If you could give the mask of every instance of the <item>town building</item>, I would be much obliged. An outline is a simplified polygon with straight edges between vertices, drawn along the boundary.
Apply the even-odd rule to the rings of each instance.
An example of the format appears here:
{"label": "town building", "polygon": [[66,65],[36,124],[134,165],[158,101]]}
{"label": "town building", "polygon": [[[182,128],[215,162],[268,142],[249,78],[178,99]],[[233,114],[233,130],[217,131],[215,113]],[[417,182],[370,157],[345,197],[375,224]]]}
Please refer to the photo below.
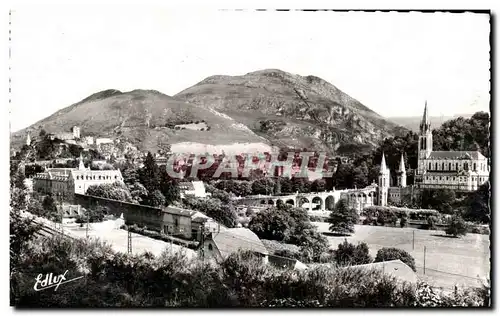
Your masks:
{"label": "town building", "polygon": [[192,196],[200,198],[204,198],[211,195],[211,194],[206,192],[205,185],[203,181],[193,181],[187,182],[180,182],[178,186],[179,188],[180,193],[180,197],[183,198],[187,196]]}
{"label": "town building", "polygon": [[222,230],[219,232],[210,233],[206,238],[198,251],[199,255],[205,259],[219,261],[226,259],[230,255],[239,251],[250,251],[256,254],[262,258],[264,263],[268,263],[268,256],[269,254],[267,249],[259,238],[250,230],[246,228],[232,228],[230,229]]}
{"label": "town building", "polygon": [[489,171],[488,159],[482,155],[479,151],[433,151],[433,137],[428,112],[427,102],[426,101],[423,116],[420,126],[420,131],[418,147],[418,166],[416,172],[415,184],[422,189],[426,188],[439,189],[450,189],[460,191],[475,191],[481,185],[489,180]]}
{"label": "town building", "polygon": [[[178,237],[190,240],[201,240],[201,236],[203,232],[208,233],[221,231],[221,226],[211,218],[197,211],[179,208],[172,206],[167,206],[163,211],[163,233],[176,237]],[[223,226],[222,230],[226,229]]]}
{"label": "town building", "polygon": [[85,194],[90,185],[108,184],[123,180],[120,170],[91,170],[84,166],[82,157],[80,156],[79,168],[51,168],[41,173],[36,174],[33,178],[33,190],[42,194],[49,194],[70,198],[76,193],[81,194]]}

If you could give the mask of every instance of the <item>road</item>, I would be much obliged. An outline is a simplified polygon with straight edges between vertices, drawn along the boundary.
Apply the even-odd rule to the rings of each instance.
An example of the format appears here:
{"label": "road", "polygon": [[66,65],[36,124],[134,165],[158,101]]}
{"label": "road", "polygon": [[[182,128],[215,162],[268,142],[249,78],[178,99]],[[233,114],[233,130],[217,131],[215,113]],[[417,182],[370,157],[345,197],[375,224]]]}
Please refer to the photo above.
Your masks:
{"label": "road", "polygon": [[[88,234],[89,238],[97,238],[112,246],[115,251],[127,253],[128,249],[128,232],[119,228],[122,224],[119,220],[111,221],[112,220],[99,223],[95,223],[89,224],[89,229]],[[196,257],[196,252],[188,248],[147,237],[136,233],[132,233],[132,254],[141,254],[147,251],[152,253],[158,257],[163,251],[184,252],[190,258]],[[65,221],[63,228],[64,234],[70,237],[77,238],[86,238],[86,223],[82,227],[78,224]],[[32,217],[38,222],[43,224],[60,232],[61,228],[60,224],[41,217],[34,216],[34,215],[25,211],[20,214],[24,217]]]}

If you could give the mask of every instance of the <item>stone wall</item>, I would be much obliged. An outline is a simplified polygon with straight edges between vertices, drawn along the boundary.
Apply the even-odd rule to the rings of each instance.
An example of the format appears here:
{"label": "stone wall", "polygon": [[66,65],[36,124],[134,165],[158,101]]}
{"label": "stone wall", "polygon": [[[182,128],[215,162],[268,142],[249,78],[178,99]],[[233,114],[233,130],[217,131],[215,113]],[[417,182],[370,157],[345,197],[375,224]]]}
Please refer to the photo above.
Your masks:
{"label": "stone wall", "polygon": [[123,214],[126,224],[135,224],[141,228],[145,226],[150,230],[161,231],[163,226],[163,213],[162,209],[137,204],[129,203],[98,197],[79,194],[75,194],[74,203],[80,205],[85,208],[95,208],[99,206],[105,207],[108,213],[120,218],[121,214]]}

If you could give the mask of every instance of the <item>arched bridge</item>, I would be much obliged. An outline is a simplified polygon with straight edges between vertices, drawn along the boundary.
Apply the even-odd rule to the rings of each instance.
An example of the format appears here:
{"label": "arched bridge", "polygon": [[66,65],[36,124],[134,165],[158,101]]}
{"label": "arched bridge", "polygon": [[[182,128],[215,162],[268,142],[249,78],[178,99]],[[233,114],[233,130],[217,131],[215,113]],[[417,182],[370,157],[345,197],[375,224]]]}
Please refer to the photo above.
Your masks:
{"label": "arched bridge", "polygon": [[299,193],[279,195],[256,195],[236,198],[239,204],[248,205],[276,205],[279,203],[289,204],[293,206],[305,208],[311,211],[315,210],[320,211],[333,210],[337,202],[341,199],[346,199],[350,207],[361,210],[365,207],[375,205],[377,204],[377,185],[372,185],[361,189],[354,189],[336,190],[320,192],[303,193]]}

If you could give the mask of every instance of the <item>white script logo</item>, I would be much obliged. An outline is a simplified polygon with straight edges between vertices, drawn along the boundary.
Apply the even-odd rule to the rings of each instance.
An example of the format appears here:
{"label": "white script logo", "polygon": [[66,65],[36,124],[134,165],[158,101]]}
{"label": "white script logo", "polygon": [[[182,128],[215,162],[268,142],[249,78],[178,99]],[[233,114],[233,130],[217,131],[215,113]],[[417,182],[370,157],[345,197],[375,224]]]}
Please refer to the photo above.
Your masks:
{"label": "white script logo", "polygon": [[53,273],[47,274],[46,274],[44,279],[41,278],[43,278],[43,274],[39,274],[36,278],[36,282],[34,286],[34,290],[37,291],[41,291],[50,288],[55,287],[54,291],[57,291],[58,287],[62,284],[77,280],[83,278],[83,276],[78,277],[68,280],[66,280],[66,274],[68,273],[68,269],[63,273],[65,274],[53,275]]}

